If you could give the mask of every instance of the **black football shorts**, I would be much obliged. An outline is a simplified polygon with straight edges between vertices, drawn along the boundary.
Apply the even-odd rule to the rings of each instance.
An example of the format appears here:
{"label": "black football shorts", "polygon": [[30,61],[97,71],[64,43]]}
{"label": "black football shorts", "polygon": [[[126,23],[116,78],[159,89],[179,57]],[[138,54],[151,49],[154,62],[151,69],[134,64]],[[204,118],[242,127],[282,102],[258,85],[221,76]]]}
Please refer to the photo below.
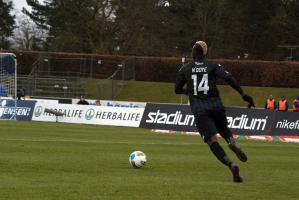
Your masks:
{"label": "black football shorts", "polygon": [[228,124],[226,116],[225,111],[224,109],[220,109],[215,110],[209,110],[204,112],[194,113],[196,126],[204,141],[205,142],[206,142],[213,136],[218,133],[224,138],[228,138],[232,137],[232,134],[230,130],[227,126]]}

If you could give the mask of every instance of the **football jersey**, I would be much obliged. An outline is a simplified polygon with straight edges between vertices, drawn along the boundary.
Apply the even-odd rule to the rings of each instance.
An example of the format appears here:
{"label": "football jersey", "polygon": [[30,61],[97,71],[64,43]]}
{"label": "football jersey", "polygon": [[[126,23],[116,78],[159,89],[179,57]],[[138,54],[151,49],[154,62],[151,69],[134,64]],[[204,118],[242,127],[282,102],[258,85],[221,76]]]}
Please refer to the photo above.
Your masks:
{"label": "football jersey", "polygon": [[[204,59],[205,60],[194,61],[187,64],[182,67],[179,71],[176,78],[175,92],[178,94],[188,94],[190,102],[192,111],[196,112],[214,109],[223,109],[223,106],[219,96],[219,92],[216,85],[217,78],[222,78],[230,85],[240,93],[242,93],[242,90],[239,85],[236,81],[228,71],[224,70],[223,66],[214,63]],[[184,88],[185,84],[187,85],[187,88]]]}

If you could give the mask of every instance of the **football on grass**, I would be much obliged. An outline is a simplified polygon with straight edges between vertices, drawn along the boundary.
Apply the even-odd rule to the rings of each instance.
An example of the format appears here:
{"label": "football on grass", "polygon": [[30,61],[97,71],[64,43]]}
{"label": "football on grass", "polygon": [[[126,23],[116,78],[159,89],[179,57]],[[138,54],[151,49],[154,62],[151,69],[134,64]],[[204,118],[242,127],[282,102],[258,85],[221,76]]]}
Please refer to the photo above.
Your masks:
{"label": "football on grass", "polygon": [[140,168],[146,164],[147,160],[146,155],[141,151],[135,151],[131,153],[129,157],[129,161],[131,165],[135,168]]}

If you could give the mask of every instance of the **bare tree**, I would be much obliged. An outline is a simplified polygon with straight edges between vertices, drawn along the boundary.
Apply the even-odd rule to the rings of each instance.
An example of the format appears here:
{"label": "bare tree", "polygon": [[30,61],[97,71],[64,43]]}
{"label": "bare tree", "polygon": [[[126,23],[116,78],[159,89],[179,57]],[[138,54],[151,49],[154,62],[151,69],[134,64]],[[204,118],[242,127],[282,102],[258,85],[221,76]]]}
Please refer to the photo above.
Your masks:
{"label": "bare tree", "polygon": [[19,16],[17,20],[17,26],[14,32],[13,40],[15,48],[19,49],[34,50],[38,50],[43,48],[43,43],[45,42],[47,34],[45,30],[43,29],[38,28],[37,26],[29,17],[25,16]]}

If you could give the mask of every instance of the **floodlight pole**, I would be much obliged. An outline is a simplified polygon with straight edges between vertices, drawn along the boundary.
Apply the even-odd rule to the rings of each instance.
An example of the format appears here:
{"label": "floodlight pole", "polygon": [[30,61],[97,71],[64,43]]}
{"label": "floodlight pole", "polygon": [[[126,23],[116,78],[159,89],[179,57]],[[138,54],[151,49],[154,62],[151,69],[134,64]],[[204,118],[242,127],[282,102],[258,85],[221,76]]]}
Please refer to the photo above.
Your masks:
{"label": "floodlight pole", "polygon": [[[181,62],[182,60],[182,66],[184,66],[186,59],[185,57],[182,57]],[[183,104],[183,96],[181,93],[180,98],[180,104]]]}
{"label": "floodlight pole", "polygon": [[[15,109],[16,109],[18,100],[17,97],[17,58],[15,54],[12,54],[13,58],[14,56],[15,66],[15,86],[14,95],[15,103],[14,101],[15,105]],[[17,115],[15,110],[15,113],[14,120],[17,120]]]}

